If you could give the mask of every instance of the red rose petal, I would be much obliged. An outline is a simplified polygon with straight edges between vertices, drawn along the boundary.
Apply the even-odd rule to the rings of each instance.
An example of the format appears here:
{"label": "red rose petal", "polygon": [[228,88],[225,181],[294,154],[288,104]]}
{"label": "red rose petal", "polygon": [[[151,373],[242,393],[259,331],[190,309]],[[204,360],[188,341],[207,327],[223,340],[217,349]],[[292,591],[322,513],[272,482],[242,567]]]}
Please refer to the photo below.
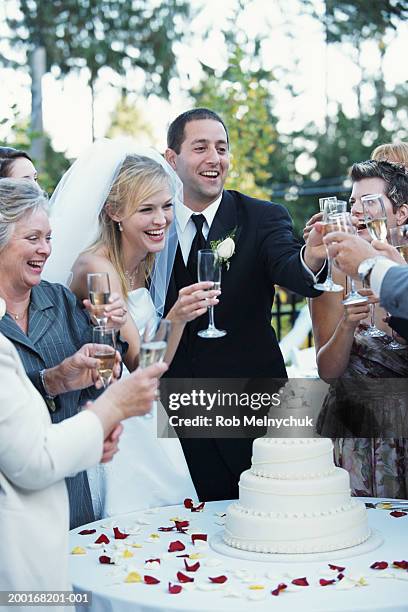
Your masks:
{"label": "red rose petal", "polygon": [[158,563],[160,564],[161,563],[161,559],[159,558],[152,558],[145,561],[145,563],[159,562]]}
{"label": "red rose petal", "polygon": [[169,532],[174,531],[175,527],[176,526],[172,526],[170,527],[160,527],[159,526],[158,531],[163,532]]}
{"label": "red rose petal", "polygon": [[340,581],[344,578],[344,574],[343,573],[339,573],[337,576],[337,580]]}
{"label": "red rose petal", "polygon": [[200,563],[198,561],[195,563],[189,566],[185,558],[184,560],[184,563],[186,571],[192,572],[196,572],[200,567]]}
{"label": "red rose petal", "polygon": [[402,561],[394,561],[393,563],[393,567],[399,568],[404,570],[408,570],[408,561],[404,560],[400,560]]}
{"label": "red rose petal", "polygon": [[188,576],[182,572],[178,570],[177,575],[177,580],[182,583],[193,582],[194,582],[194,578]]}
{"label": "red rose petal", "polygon": [[320,585],[323,586],[327,586],[335,583],[337,581],[334,579],[327,580],[325,579],[320,579],[319,582]]}
{"label": "red rose petal", "polygon": [[198,512],[204,509],[205,505],[205,502],[203,502],[201,503],[195,507],[194,507],[190,510],[193,512]]}
{"label": "red rose petal", "polygon": [[189,527],[189,521],[185,520],[186,521],[175,521],[175,527],[177,530],[178,531],[182,531],[187,528]]}
{"label": "red rose petal", "polygon": [[173,594],[177,594],[181,592],[182,590],[182,586],[180,585],[175,585],[177,584],[172,585],[169,581],[168,585],[168,589],[169,593]]}
{"label": "red rose petal", "polygon": [[387,568],[388,568],[388,563],[384,561],[376,561],[378,562],[374,562],[370,567],[371,569],[378,570],[383,570]]}
{"label": "red rose petal", "polygon": [[195,541],[199,540],[203,541],[207,541],[208,536],[206,535],[208,534],[192,534],[191,537],[192,543],[195,544]]}
{"label": "red rose petal", "polygon": [[95,541],[95,544],[99,544],[103,543],[105,544],[109,544],[110,540],[103,532]]}
{"label": "red rose petal", "polygon": [[79,535],[90,535],[96,533],[96,529],[85,529],[81,531],[80,530]]}
{"label": "red rose petal", "polygon": [[214,577],[209,577],[209,580],[213,583],[218,584],[222,584],[226,582],[227,581],[227,577],[224,575],[220,575],[222,576]]}
{"label": "red rose petal", "polygon": [[185,550],[185,546],[182,542],[177,540],[170,543],[168,550],[168,552],[172,552],[181,551]]}
{"label": "red rose petal", "polygon": [[407,515],[407,512],[399,511],[395,511],[397,510],[390,512],[390,515],[396,518],[399,518]]}
{"label": "red rose petal", "polygon": [[144,582],[149,585],[156,584],[160,583],[160,580],[152,576],[145,575],[144,578]]}
{"label": "red rose petal", "polygon": [[104,555],[103,555],[99,557],[99,563],[102,564],[114,564],[114,563],[111,559],[111,557]]}
{"label": "red rose petal", "polygon": [[183,555],[178,555],[175,557],[180,558],[189,558],[190,555],[188,554],[181,554]]}
{"label": "red rose petal", "polygon": [[114,527],[113,530],[115,539],[125,539],[130,535],[119,531],[121,530],[117,527]]}
{"label": "red rose petal", "polygon": [[331,564],[328,564],[329,568],[332,570],[338,571],[339,572],[343,572],[345,569],[345,567],[335,565]]}
{"label": "red rose petal", "polygon": [[196,506],[194,506],[194,504],[191,498],[186,498],[184,501],[184,508],[189,509],[193,512],[197,512],[203,510],[206,502],[202,502]]}
{"label": "red rose petal", "polygon": [[287,587],[288,586],[284,583],[279,583],[281,584],[278,584],[277,588],[272,591],[271,592],[272,595],[277,596],[279,595],[281,591],[285,590]]}
{"label": "red rose petal", "polygon": [[309,584],[306,577],[302,577],[304,578],[300,578],[292,580],[292,584],[296,585],[297,586],[309,586]]}
{"label": "red rose petal", "polygon": [[184,501],[184,507],[187,509],[191,509],[193,506],[193,502],[191,498],[186,498]]}

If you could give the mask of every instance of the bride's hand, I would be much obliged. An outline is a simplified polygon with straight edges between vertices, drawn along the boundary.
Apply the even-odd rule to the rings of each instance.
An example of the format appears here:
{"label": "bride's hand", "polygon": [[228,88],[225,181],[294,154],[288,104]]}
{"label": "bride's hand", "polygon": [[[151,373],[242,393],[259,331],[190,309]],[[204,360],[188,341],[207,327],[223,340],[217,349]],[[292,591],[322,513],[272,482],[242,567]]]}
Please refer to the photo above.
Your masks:
{"label": "bride's hand", "polygon": [[209,289],[214,285],[211,281],[204,281],[184,287],[180,290],[178,299],[169,312],[166,318],[176,324],[184,324],[206,313],[208,306],[217,305],[219,301],[218,298],[221,292],[220,290]]}
{"label": "bride's hand", "polygon": [[[127,312],[126,305],[122,297],[117,293],[112,293],[109,298],[109,304],[106,304],[104,310],[104,314],[108,319],[106,327],[112,329],[121,329],[125,324],[127,320]],[[83,303],[85,307],[89,312],[93,321],[95,322],[94,315],[94,307],[89,299],[84,299]]]}

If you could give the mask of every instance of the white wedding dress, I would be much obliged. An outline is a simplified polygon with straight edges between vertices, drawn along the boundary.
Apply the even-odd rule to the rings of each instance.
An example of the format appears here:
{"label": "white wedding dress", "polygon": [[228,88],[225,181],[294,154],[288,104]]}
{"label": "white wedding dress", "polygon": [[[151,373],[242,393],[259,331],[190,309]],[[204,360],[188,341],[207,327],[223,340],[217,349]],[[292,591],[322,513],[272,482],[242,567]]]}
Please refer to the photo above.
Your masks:
{"label": "white wedding dress", "polygon": [[[148,508],[182,503],[185,498],[198,498],[195,490],[179,439],[175,438],[157,438],[157,411],[155,410],[152,418],[134,417],[123,422],[124,429],[119,442],[120,449],[111,462],[99,465],[95,468],[88,470],[88,476],[96,519]],[[149,292],[143,287],[128,293],[128,311],[141,333],[149,319],[156,314]]]}

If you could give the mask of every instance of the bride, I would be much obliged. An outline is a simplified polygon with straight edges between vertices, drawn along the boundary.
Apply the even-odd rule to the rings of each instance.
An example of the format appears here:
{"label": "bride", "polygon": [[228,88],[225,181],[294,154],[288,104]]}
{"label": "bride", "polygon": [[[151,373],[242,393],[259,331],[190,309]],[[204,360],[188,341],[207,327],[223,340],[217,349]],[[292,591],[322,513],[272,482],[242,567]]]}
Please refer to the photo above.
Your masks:
{"label": "bride", "polygon": [[[120,292],[126,300],[130,316],[121,330],[121,336],[130,345],[124,360],[129,371],[137,367],[141,332],[152,317],[163,315],[166,294],[178,242],[173,217],[173,200],[183,198],[181,181],[163,158],[153,149],[141,149],[128,141],[102,139],[94,143],[75,162],[63,177],[52,196],[50,220],[53,234],[53,257],[44,273],[49,281],[67,283],[81,300],[88,298],[87,273],[105,272],[109,274],[111,291]],[[178,438],[157,438],[157,415],[150,419],[136,417],[127,421],[120,443],[121,451],[109,465],[100,466],[89,475],[96,515],[102,517],[146,508],[180,503],[186,497],[197,497]],[[179,298],[166,317],[173,325],[165,361],[171,361],[186,323],[205,313],[208,305],[217,303],[218,291],[208,290],[212,283],[197,283],[180,290]]]}

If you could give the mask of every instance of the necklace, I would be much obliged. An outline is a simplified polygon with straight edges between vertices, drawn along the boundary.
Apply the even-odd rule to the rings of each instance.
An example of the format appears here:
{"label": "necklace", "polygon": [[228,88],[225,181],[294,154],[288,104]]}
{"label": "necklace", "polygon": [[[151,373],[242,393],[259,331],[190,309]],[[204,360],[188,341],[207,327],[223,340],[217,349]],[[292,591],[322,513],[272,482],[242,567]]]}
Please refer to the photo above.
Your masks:
{"label": "necklace", "polygon": [[129,286],[129,290],[133,291],[135,287],[136,279],[139,270],[139,266],[137,266],[137,268],[131,273],[127,270],[126,269],[124,273]]}
{"label": "necklace", "polygon": [[26,308],[22,314],[14,313],[9,310],[7,310],[7,313],[13,317],[16,322],[25,318],[27,314],[27,310]]}

